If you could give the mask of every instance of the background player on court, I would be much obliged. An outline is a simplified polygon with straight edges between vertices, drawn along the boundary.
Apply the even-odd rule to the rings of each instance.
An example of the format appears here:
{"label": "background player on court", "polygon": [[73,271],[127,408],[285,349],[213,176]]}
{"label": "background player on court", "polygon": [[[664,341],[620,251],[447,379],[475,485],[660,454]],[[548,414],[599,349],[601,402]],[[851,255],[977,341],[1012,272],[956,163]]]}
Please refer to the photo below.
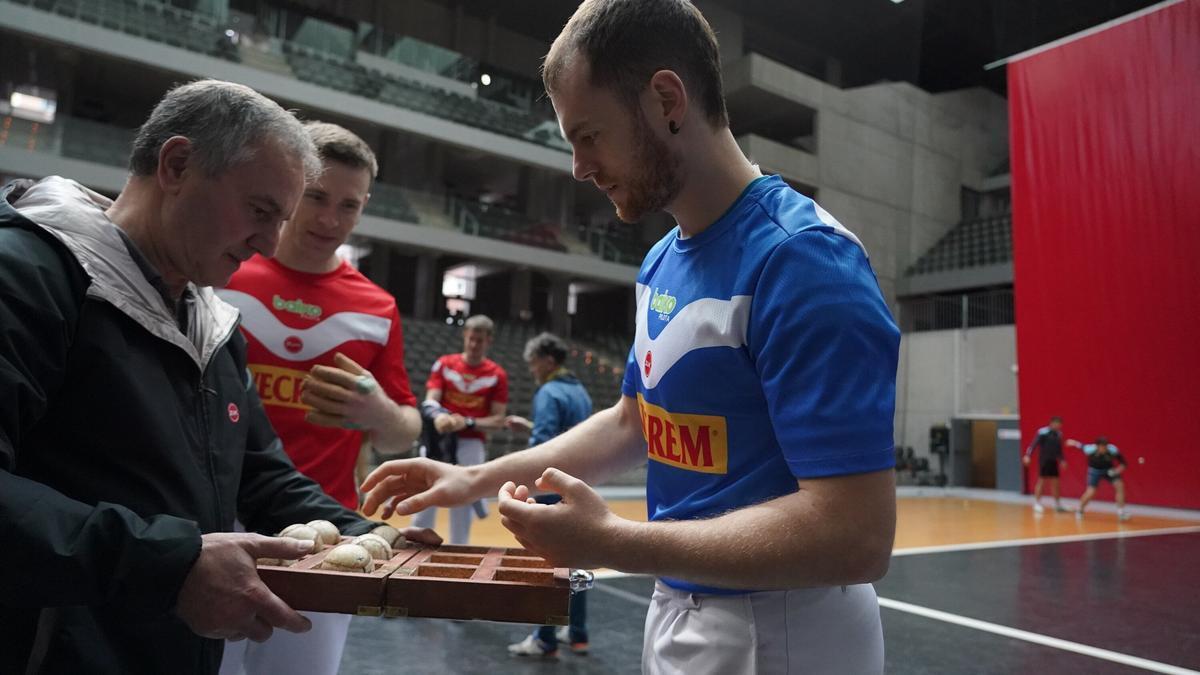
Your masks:
{"label": "background player on court", "polygon": [[1064,513],[1067,509],[1061,505],[1059,477],[1061,469],[1065,470],[1066,462],[1063,453],[1062,421],[1061,417],[1055,416],[1050,419],[1049,425],[1039,429],[1034,439],[1028,447],[1022,461],[1025,466],[1030,466],[1034,449],[1039,450],[1039,473],[1035,488],[1034,511],[1039,514],[1044,512],[1041,501],[1044,480],[1050,482],[1056,510]]}
{"label": "background player on court", "polygon": [[[448,354],[438,358],[433,365],[426,386],[426,400],[439,403],[443,409],[434,415],[433,422],[439,434],[456,433],[456,466],[472,466],[482,463],[486,457],[486,431],[505,429],[508,395],[508,376],[503,367],[486,356],[493,341],[494,324],[488,316],[476,315],[465,320],[463,331],[463,350],[459,353]],[[476,500],[474,509],[468,505],[454,506],[450,516],[450,544],[464,544],[468,543],[473,510],[481,517],[486,515],[482,501]],[[432,528],[437,509],[429,508],[413,517],[414,527]]]}
{"label": "background player on court", "polygon": [[1106,437],[1097,437],[1094,443],[1083,445],[1073,440],[1066,441],[1068,444],[1081,449],[1087,458],[1088,465],[1087,486],[1076,512],[1077,517],[1082,518],[1087,505],[1092,500],[1101,481],[1107,481],[1113,485],[1115,493],[1119,520],[1128,521],[1131,517],[1125,508],[1125,484],[1122,476],[1128,464],[1115,445],[1109,443]]}
{"label": "background player on court", "polygon": [[[533,421],[512,414],[505,422],[510,430],[530,432],[530,447],[542,444],[584,421],[593,411],[592,401],[584,386],[564,365],[568,352],[566,342],[552,333],[540,333],[525,344],[523,356],[534,379],[539,385],[533,400]],[[587,599],[588,591],[572,593],[569,609],[569,625],[556,630],[553,626],[544,625],[520,642],[509,645],[508,650],[512,654],[526,656],[556,656],[559,641],[567,643],[574,654],[587,654],[590,648],[586,623]],[[551,504],[561,502],[561,496],[554,494],[544,494],[534,498],[541,503]]]}

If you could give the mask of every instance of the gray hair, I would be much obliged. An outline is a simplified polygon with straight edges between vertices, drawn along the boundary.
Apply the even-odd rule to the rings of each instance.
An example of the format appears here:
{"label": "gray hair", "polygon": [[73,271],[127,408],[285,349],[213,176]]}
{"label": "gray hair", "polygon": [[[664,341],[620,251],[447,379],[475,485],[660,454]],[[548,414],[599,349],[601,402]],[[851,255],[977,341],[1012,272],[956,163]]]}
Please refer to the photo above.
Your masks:
{"label": "gray hair", "polygon": [[187,137],[194,147],[191,159],[210,178],[252,159],[268,139],[278,142],[282,147],[302,161],[306,182],[310,182],[321,174],[322,164],[311,138],[297,118],[278,104],[246,86],[217,80],[204,79],[174,87],[160,100],[136,134],[129,161],[129,168],[134,176],[149,176],[157,171],[159,154],[164,142],[175,136]]}
{"label": "gray hair", "polygon": [[494,332],[494,323],[490,318],[485,315],[480,314],[469,317],[464,324],[464,330],[468,331],[475,330],[480,330],[485,332],[491,336]]}
{"label": "gray hair", "polygon": [[560,366],[566,359],[568,352],[567,344],[560,337],[548,332],[543,332],[527,341],[524,348],[523,357],[526,361],[530,361],[533,357],[550,356]]}

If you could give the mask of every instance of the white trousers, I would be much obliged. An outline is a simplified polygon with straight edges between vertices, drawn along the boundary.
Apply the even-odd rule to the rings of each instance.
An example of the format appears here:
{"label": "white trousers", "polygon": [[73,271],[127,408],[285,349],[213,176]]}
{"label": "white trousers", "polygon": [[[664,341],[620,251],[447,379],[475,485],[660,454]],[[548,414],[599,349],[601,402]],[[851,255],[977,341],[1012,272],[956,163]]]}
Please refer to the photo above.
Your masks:
{"label": "white trousers", "polygon": [[[450,508],[450,532],[449,543],[455,545],[464,545],[468,543],[473,514],[472,504]],[[483,463],[486,455],[483,440],[474,438],[459,438],[457,442],[457,461],[460,466],[469,466]],[[437,507],[430,507],[414,515],[412,525],[416,527],[427,528],[433,528],[436,517]],[[425,455],[424,447],[421,454]]]}
{"label": "white trousers", "polygon": [[[248,640],[234,642],[226,641],[219,675],[272,675],[276,673],[304,673],[312,675],[337,675],[350,621],[351,615],[311,612],[300,612],[312,622],[312,629],[301,635],[277,628],[266,642],[258,643]],[[238,521],[234,522],[234,532],[244,532],[246,528]]]}
{"label": "white trousers", "polygon": [[761,592],[741,595],[710,595],[689,593],[668,587],[660,581],[656,583],[645,626],[642,669],[647,675],[725,675],[797,673],[863,675],[882,674],[884,662],[883,638],[878,601],[872,584],[838,587]]}
{"label": "white trousers", "polygon": [[226,641],[219,675],[271,675],[289,673],[303,673],[307,675],[337,675],[352,615],[312,612],[300,612],[312,622],[312,630],[301,635],[277,628],[267,642],[257,643],[247,640],[232,642]]}

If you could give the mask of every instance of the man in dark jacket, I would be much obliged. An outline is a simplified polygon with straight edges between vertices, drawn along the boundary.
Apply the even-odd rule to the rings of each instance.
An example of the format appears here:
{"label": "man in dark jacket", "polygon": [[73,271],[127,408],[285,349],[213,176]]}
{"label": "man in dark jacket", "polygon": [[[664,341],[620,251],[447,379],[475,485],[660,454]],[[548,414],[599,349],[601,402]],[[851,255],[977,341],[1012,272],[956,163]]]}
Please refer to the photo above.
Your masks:
{"label": "man in dark jacket", "polygon": [[[544,443],[587,419],[592,414],[592,402],[585,388],[575,375],[564,367],[568,351],[566,343],[554,334],[544,332],[532,338],[526,343],[523,356],[533,377],[540,385],[533,398],[533,421],[516,415],[507,417],[506,423],[510,430],[530,432],[530,447]],[[572,595],[569,611],[570,625],[563,630],[557,630],[552,626],[543,626],[520,642],[509,645],[508,652],[518,656],[553,657],[557,655],[558,641],[568,642],[573,653],[583,655],[589,652],[589,644],[586,623],[586,591]],[[542,503],[551,504],[561,502],[561,495],[547,494],[535,498]]]}
{"label": "man in dark jacket", "polygon": [[[273,254],[281,222],[290,215],[320,163],[305,131],[289,112],[244,86],[204,80],[175,88],[163,97],[137,135],[130,161],[131,177],[115,203],[61,177],[9,185],[0,190],[0,524],[0,539],[7,544],[0,569],[0,673],[216,673],[224,638],[265,640],[275,628],[304,632],[308,621],[268,590],[255,573],[256,557],[299,557],[309,543],[229,531],[236,516],[252,532],[271,533],[291,523],[327,518],[347,534],[363,533],[376,525],[343,507],[294,469],[271,428],[247,373],[237,314],[207,287],[224,284],[240,263],[255,253]],[[436,534],[410,531],[408,535],[436,542]]]}

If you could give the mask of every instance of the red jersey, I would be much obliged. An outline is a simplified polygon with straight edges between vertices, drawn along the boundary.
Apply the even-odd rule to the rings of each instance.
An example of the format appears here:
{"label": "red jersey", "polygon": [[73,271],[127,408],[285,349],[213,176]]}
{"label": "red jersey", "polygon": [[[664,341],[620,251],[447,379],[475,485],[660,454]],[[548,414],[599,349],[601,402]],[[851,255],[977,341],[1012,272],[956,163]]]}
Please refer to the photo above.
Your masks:
{"label": "red jersey", "polygon": [[[475,367],[467,364],[460,353],[443,355],[435,361],[426,384],[427,390],[438,389],[442,391],[441,404],[449,411],[473,418],[490,416],[492,403],[508,403],[507,373],[498,363],[486,358]],[[486,439],[485,433],[477,429],[465,429],[458,432],[458,437]]]}
{"label": "red jersey", "polygon": [[314,425],[303,419],[310,408],[300,402],[303,380],[313,365],[333,365],[334,354],[340,352],[370,371],[390,398],[399,405],[416,405],[404,367],[401,322],[394,298],[345,262],[329,273],[313,274],[290,269],[273,259],[256,256],[242,265],[219,296],[241,310],[241,327],[248,344],[247,360],[268,417],[297,469],[320,484],[324,491],[352,510],[359,505],[353,472],[363,439],[363,432]]}

